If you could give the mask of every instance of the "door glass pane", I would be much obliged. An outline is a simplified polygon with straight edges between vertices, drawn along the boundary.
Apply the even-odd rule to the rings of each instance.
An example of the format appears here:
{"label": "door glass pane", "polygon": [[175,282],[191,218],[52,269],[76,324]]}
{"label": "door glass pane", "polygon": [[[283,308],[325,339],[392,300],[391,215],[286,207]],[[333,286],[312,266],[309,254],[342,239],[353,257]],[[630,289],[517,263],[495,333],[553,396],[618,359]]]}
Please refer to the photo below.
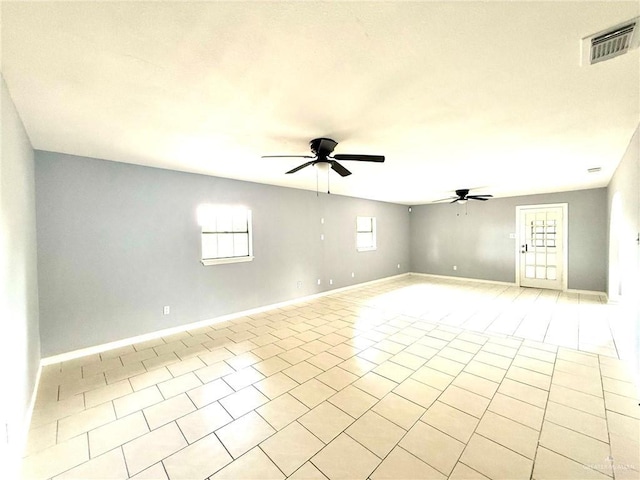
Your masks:
{"label": "door glass pane", "polygon": [[525,222],[520,234],[522,239],[521,243],[528,245],[528,251],[521,254],[521,279],[527,279],[526,285],[547,285],[556,284],[562,277],[562,237],[564,233],[562,227],[562,215],[555,206],[523,213],[520,218]]}

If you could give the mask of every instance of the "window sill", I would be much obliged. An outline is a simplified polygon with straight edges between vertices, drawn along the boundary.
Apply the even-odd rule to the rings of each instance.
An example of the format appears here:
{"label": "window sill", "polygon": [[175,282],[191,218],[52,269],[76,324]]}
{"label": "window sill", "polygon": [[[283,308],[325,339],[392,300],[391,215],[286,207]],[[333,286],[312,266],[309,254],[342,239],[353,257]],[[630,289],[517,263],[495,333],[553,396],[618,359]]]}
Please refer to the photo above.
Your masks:
{"label": "window sill", "polygon": [[374,251],[378,248],[376,247],[360,247],[362,248],[357,248],[358,253],[359,252],[368,251]]}
{"label": "window sill", "polygon": [[253,260],[255,256],[244,256],[242,257],[230,257],[224,258],[206,259],[202,259],[201,262],[204,266],[217,265],[223,264],[238,263],[248,262]]}

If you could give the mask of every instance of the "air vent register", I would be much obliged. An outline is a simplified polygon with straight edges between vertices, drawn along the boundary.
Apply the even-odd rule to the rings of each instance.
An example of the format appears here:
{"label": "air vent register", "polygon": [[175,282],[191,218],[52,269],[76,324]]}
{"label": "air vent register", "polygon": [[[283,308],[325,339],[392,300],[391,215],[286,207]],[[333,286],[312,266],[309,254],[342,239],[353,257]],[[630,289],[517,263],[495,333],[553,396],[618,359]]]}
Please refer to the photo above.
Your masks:
{"label": "air vent register", "polygon": [[582,39],[582,65],[590,65],[611,59],[626,53],[630,50],[638,47],[640,43],[640,16],[628,21],[617,25],[608,29],[589,36]]}

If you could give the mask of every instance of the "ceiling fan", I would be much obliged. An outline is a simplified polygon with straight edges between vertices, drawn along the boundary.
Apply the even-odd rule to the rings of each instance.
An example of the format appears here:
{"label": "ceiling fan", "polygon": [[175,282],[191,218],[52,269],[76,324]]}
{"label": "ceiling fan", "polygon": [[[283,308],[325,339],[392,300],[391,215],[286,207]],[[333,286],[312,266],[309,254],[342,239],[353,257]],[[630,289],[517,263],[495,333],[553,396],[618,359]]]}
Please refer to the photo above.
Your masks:
{"label": "ceiling fan", "polygon": [[314,155],[310,156],[306,155],[270,155],[262,156],[262,158],[282,158],[286,157],[299,158],[307,158],[311,160],[296,167],[286,172],[286,174],[292,174],[308,166],[313,165],[319,169],[328,171],[329,167],[343,177],[350,175],[352,173],[337,161],[355,161],[376,162],[380,163],[385,161],[385,157],[380,155],[346,154],[339,154],[331,155],[338,142],[328,138],[317,138],[310,141],[310,150]]}
{"label": "ceiling fan", "polygon": [[455,191],[456,196],[446,198],[434,201],[433,203],[436,203],[446,201],[450,201],[450,203],[456,203],[458,202],[462,204],[469,200],[476,200],[485,201],[494,196],[486,194],[478,195],[469,195],[470,189],[459,189]]}

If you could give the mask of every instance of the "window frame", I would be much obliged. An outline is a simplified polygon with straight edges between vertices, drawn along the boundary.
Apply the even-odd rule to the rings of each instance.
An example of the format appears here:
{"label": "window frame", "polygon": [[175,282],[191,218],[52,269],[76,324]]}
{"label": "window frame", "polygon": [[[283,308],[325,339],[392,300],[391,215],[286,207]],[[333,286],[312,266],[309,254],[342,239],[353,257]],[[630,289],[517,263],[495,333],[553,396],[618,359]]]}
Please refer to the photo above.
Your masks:
{"label": "window frame", "polygon": [[[356,216],[356,248],[358,252],[371,251],[377,250],[377,224],[376,217],[372,216]],[[372,244],[365,246],[359,246],[359,234],[363,233],[371,234],[372,240]],[[360,228],[361,219],[368,219],[370,222],[371,230],[361,230]]]}
{"label": "window frame", "polygon": [[[253,249],[252,212],[249,208],[207,205],[203,205],[203,211],[198,213],[200,228],[200,261],[205,266],[248,262],[254,260]],[[204,235],[233,235],[236,234],[247,234],[247,255],[230,256],[204,257]],[[217,223],[218,218],[227,215],[231,216],[231,221],[233,226],[233,217],[238,211],[242,211],[246,219],[246,230],[236,231],[232,226],[231,230],[218,230]],[[213,223],[217,226],[214,228],[210,227]]]}

